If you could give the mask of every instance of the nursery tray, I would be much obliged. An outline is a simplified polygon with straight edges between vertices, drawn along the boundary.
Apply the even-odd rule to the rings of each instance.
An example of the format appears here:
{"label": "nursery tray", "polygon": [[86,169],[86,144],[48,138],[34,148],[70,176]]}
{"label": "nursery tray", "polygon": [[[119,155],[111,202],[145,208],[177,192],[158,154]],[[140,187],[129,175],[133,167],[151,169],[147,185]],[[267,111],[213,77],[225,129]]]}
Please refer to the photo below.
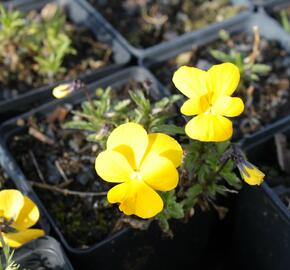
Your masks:
{"label": "nursery tray", "polygon": [[214,23],[197,30],[193,32],[189,32],[179,36],[171,40],[163,42],[147,48],[146,49],[142,49],[135,47],[129,43],[123,35],[118,31],[105,19],[101,13],[96,10],[88,3],[87,4],[88,9],[95,10],[94,14],[97,19],[102,21],[106,27],[127,50],[138,59],[138,63],[142,65],[145,60],[153,54],[158,55],[158,52],[166,51],[170,48],[178,47],[185,40],[190,36],[193,35],[207,36],[216,33],[217,29],[226,27],[231,25],[243,18],[244,18],[245,14],[250,14],[252,9],[252,5],[250,1],[246,0],[232,0],[232,5],[241,4],[247,7],[248,11],[243,11],[237,15],[225,20],[222,22]]}
{"label": "nursery tray", "polygon": [[[234,245],[235,256],[238,263],[242,270],[254,270],[258,269],[271,270],[285,270],[289,268],[290,262],[290,211],[279,197],[283,191],[287,192],[286,187],[281,187],[278,192],[267,183],[267,174],[265,177],[266,181],[260,186],[244,186],[237,198],[237,206],[235,214],[234,239]],[[290,135],[290,116],[263,131],[258,133],[243,140],[242,145],[250,160],[256,165],[263,164],[262,162],[275,156],[274,137],[275,133],[280,133],[285,134],[289,139]]]}
{"label": "nursery tray", "polygon": [[38,270],[73,270],[73,267],[64,253],[59,243],[55,239],[51,237],[45,236],[28,243],[15,251],[14,256],[15,261],[20,265],[21,269]]}
{"label": "nursery tray", "polygon": [[[173,239],[163,238],[158,226],[154,223],[147,231],[140,231],[127,228],[120,231],[93,245],[86,249],[74,248],[67,241],[55,221],[49,213],[49,209],[44,207],[41,202],[41,197],[38,201],[61,242],[67,251],[71,259],[80,270],[85,264],[87,269],[129,269],[160,269],[160,265],[169,268],[173,265],[177,267],[186,264],[198,265],[200,259],[208,242],[212,228],[217,220],[217,215],[213,210],[205,213],[197,209],[193,218],[189,220],[189,224],[183,224],[179,222],[173,222],[172,227],[176,235]],[[35,197],[38,197],[29,185],[25,176],[13,157],[8,148],[9,142],[13,136],[21,132],[21,127],[17,126],[17,117],[4,123],[0,128],[0,132],[2,139],[0,148],[4,157],[1,161],[8,175],[21,186],[33,193]],[[138,67],[132,67],[89,85],[89,90],[91,94],[95,94],[96,87],[103,87],[112,86],[113,89],[123,85],[131,79],[138,80],[150,80],[152,84],[152,93],[151,97],[154,99],[163,97],[168,94],[151,74],[145,69]],[[43,117],[59,105],[68,103],[73,104],[78,104],[85,99],[83,92],[79,92],[62,100],[56,100],[40,107],[20,116],[21,119],[26,119],[32,115],[39,117]]]}
{"label": "nursery tray", "polygon": [[[31,0],[19,0],[6,3],[15,8],[27,12],[31,10],[39,10],[48,3],[53,2],[66,7],[68,18],[75,24],[79,26],[84,26],[91,30],[95,37],[100,41],[109,45],[113,51],[113,63],[101,68],[83,73],[78,76],[78,78],[88,83],[112,73],[127,64],[130,60],[130,55],[127,51],[114,36],[114,35],[107,31],[103,24],[103,21],[98,19],[87,5],[85,0],[76,0],[72,1],[66,0],[58,0],[54,1],[46,0],[39,0],[35,1]],[[54,86],[62,83],[58,81],[58,82],[35,89],[32,89],[26,93],[10,99],[0,101],[0,122],[11,116],[24,112],[53,98],[51,94],[51,91]]]}

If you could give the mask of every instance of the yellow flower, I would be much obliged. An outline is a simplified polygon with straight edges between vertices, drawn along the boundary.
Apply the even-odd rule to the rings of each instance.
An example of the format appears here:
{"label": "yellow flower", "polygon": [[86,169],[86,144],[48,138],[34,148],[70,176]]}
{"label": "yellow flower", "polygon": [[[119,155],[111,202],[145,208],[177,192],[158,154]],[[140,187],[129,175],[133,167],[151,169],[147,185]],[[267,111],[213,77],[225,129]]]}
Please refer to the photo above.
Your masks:
{"label": "yellow flower", "polygon": [[173,82],[175,85],[183,94],[189,98],[183,105],[181,108],[181,112],[186,116],[196,116],[188,122],[185,128],[185,132],[190,138],[202,141],[214,141],[216,142],[228,140],[232,136],[233,130],[232,122],[227,117],[232,117],[240,115],[244,109],[243,101],[239,98],[231,96],[237,87],[240,79],[239,69],[233,64],[229,63],[225,63],[212,66],[207,72],[197,68],[185,66],[180,67],[174,74],[173,78]]}
{"label": "yellow flower", "polygon": [[[44,231],[40,229],[28,229],[37,223],[39,217],[39,211],[36,205],[27,197],[22,195],[22,193],[17,190],[11,189],[0,191],[0,227],[3,239],[6,244],[11,247],[16,248],[34,239],[44,235]],[[0,242],[0,248],[2,245]]]}
{"label": "yellow flower", "polygon": [[52,93],[55,98],[60,99],[65,97],[70,94],[73,90],[72,84],[70,83],[65,83],[67,84],[63,84],[59,85],[52,90]]}
{"label": "yellow flower", "polygon": [[266,175],[262,172],[255,166],[246,160],[243,161],[237,164],[237,166],[244,181],[250,185],[260,185],[263,181],[265,176]]}
{"label": "yellow flower", "polygon": [[135,123],[126,123],[113,130],[107,141],[107,150],[99,154],[96,159],[95,166],[97,173],[103,180],[114,183],[121,183],[109,190],[107,196],[109,203],[120,203],[119,209],[127,215],[134,214],[142,218],[151,218],[163,210],[163,202],[161,198],[155,190],[162,191],[168,191],[174,189],[178,183],[178,172],[176,168],[181,164],[183,154],[182,149],[178,142],[169,136],[161,133],[157,133],[147,134],[146,130],[140,125]]}

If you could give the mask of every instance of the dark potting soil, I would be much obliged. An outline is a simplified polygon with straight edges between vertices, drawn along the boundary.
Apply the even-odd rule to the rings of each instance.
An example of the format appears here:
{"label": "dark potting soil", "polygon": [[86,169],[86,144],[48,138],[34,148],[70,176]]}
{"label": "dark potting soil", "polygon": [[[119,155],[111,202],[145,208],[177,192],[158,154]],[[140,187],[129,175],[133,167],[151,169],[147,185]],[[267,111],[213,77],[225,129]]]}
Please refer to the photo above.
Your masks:
{"label": "dark potting soil", "polygon": [[[289,79],[290,73],[290,56],[281,46],[277,41],[267,41],[261,37],[260,50],[260,55],[256,58],[256,63],[265,64],[269,65],[272,69],[268,75],[260,76],[260,80],[250,83],[253,87],[251,90],[249,82],[245,82],[244,84],[248,90],[244,92],[238,90],[233,94],[241,97],[246,105],[242,115],[234,119],[235,132],[234,137],[235,140],[239,139],[246,134],[250,134],[255,132],[278,119],[289,114],[290,110],[290,83]],[[158,79],[170,90],[175,93],[179,92],[172,83],[172,76],[179,66],[186,65],[192,66],[204,69],[208,69],[214,64],[219,64],[220,62],[211,56],[210,51],[214,49],[227,53],[231,50],[231,44],[235,44],[235,50],[249,56],[252,50],[253,36],[251,33],[234,35],[229,42],[222,41],[218,41],[203,47],[198,48],[194,47],[191,51],[183,53],[174,58],[167,61],[157,66],[152,67],[153,72]]]}
{"label": "dark potting soil", "polygon": [[[57,108],[43,118],[39,118],[32,117],[26,121],[19,119],[19,125],[24,126],[24,131],[11,139],[9,147],[28,180],[42,184],[75,191],[88,192],[101,192],[108,191],[113,185],[108,184],[97,176],[94,165],[97,154],[101,151],[95,143],[86,141],[86,133],[81,131],[65,129],[61,126],[66,122],[71,120],[73,116],[71,111],[79,109],[79,105],[72,108],[64,105]],[[76,248],[86,248],[104,239],[114,231],[115,226],[121,215],[118,209],[117,205],[109,205],[105,195],[96,197],[88,196],[83,197],[77,196],[71,196],[34,186],[36,192],[70,245]],[[49,143],[45,143],[41,140],[37,139],[33,136],[29,135],[28,126],[32,127],[40,132],[52,141]],[[132,81],[118,91],[118,98],[123,99],[128,98],[128,90],[133,89],[129,86],[136,86],[136,82]],[[115,88],[111,93],[116,93]]]}
{"label": "dark potting soil", "polygon": [[14,186],[7,175],[5,173],[1,167],[0,168],[0,190],[8,188],[14,188]]}
{"label": "dark potting soil", "polygon": [[200,0],[179,0],[175,1],[155,0],[89,0],[95,7],[133,46],[140,48],[146,48],[157,44],[166,41],[173,39],[182,34],[196,30],[212,23],[219,22],[235,15],[246,8],[242,6],[232,6],[229,0],[212,0],[208,1]]}
{"label": "dark potting soil", "polygon": [[[0,99],[9,99],[42,86],[59,81],[73,79],[80,75],[100,68],[108,65],[113,62],[112,60],[113,54],[112,49],[106,44],[98,41],[90,29],[76,26],[68,19],[65,26],[69,30],[68,35],[72,42],[72,46],[76,51],[76,55],[70,54],[65,56],[64,61],[62,66],[65,68],[65,72],[56,74],[53,78],[49,78],[43,75],[39,75],[34,69],[35,67],[35,63],[33,59],[33,55],[25,57],[25,60],[18,63],[18,68],[19,72],[9,74],[9,81],[0,80]],[[9,72],[0,58],[0,67],[2,71],[6,70]],[[34,17],[39,15],[34,11],[32,11],[28,14],[33,14]]]}

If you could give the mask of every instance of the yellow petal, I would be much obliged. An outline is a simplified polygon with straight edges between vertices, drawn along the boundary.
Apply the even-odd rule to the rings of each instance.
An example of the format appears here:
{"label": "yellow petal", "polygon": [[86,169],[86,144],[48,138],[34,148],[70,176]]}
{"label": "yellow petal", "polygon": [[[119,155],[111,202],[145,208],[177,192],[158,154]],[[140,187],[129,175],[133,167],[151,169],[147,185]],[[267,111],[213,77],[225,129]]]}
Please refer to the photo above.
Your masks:
{"label": "yellow petal", "polygon": [[175,72],[172,79],[174,84],[176,88],[186,96],[190,98],[195,98],[199,96],[203,95],[207,93],[207,83],[206,79],[207,75],[206,71],[197,68],[186,66],[182,66]]}
{"label": "yellow petal", "polygon": [[173,189],[177,186],[178,182],[178,173],[174,165],[171,161],[166,158],[157,155],[152,153],[146,157],[146,158],[143,162],[140,170],[143,180],[151,187],[156,190],[163,191],[168,191]]}
{"label": "yellow petal", "polygon": [[234,117],[239,115],[243,112],[244,108],[244,104],[242,100],[240,98],[236,97],[224,96],[222,96],[217,99],[212,108],[212,109],[214,113],[229,117]]}
{"label": "yellow petal", "polygon": [[196,98],[192,98],[188,100],[182,105],[181,109],[181,113],[185,115],[190,116],[203,113],[204,112],[209,108],[209,102],[206,94],[202,96]]}
{"label": "yellow petal", "polygon": [[130,175],[131,175],[133,171],[129,163],[125,157],[121,154],[119,152],[107,150],[108,151],[101,152],[97,157],[95,163],[95,168],[98,175],[104,180],[108,182],[119,183],[119,182],[123,182],[130,179]]}
{"label": "yellow petal", "polygon": [[110,189],[107,194],[107,198],[110,204],[111,203],[119,203],[125,200],[127,194],[132,185],[131,186],[131,181],[126,181],[126,182],[119,184]]}
{"label": "yellow petal", "polygon": [[[15,233],[3,233],[4,242],[9,246],[13,248],[17,248],[28,242],[44,235],[45,234],[43,230],[39,229],[29,229],[27,230]],[[1,243],[0,245],[1,247]]]}
{"label": "yellow petal", "polygon": [[144,159],[145,160],[147,159],[147,155],[154,153],[159,155],[168,159],[173,163],[175,167],[177,167],[181,164],[183,156],[183,152],[182,148],[178,142],[176,140],[169,136],[165,134],[159,133],[153,133],[148,135],[149,141],[148,147]]}
{"label": "yellow petal", "polygon": [[242,176],[245,182],[249,184],[250,185],[260,185],[263,181],[265,176],[266,175],[262,172],[256,167],[252,165],[252,168],[246,167],[244,168],[246,172],[247,173],[245,173],[240,170]]}
{"label": "yellow petal", "polygon": [[24,197],[24,204],[17,219],[15,221],[12,226],[18,230],[19,231],[25,230],[31,227],[36,224],[39,218],[39,212],[38,208],[32,200],[25,196]]}
{"label": "yellow petal", "polygon": [[56,87],[52,90],[52,93],[55,98],[60,99],[65,97],[70,94],[72,90],[71,85],[72,84],[62,84]]}
{"label": "yellow petal", "polygon": [[134,187],[132,188],[124,201],[122,201],[119,207],[121,211],[122,211],[127,215],[135,214],[137,216],[145,219],[150,218],[156,215],[163,210],[163,202],[160,196],[151,188],[142,181],[137,182],[131,181],[134,183]]}
{"label": "yellow petal", "polygon": [[210,114],[201,114],[195,117],[186,124],[185,130],[186,134],[191,138],[196,140],[210,142],[210,141],[214,142],[218,142],[228,140],[232,135],[233,131],[232,122],[228,119],[222,116],[218,115],[214,115],[209,113]]}
{"label": "yellow petal", "polygon": [[23,196],[20,191],[12,189],[7,189],[9,190],[4,190],[0,191],[0,211],[5,219],[17,219],[18,216],[24,204],[24,200]]}
{"label": "yellow petal", "polygon": [[239,70],[237,66],[231,63],[224,63],[222,64],[212,66],[207,72],[208,74],[208,84],[210,88],[210,91],[215,94],[214,95],[213,100],[218,97],[221,96],[226,95],[230,96],[236,89],[239,83],[240,78],[240,74]]}
{"label": "yellow petal", "polygon": [[141,125],[134,123],[127,123],[119,126],[113,130],[108,139],[107,144],[107,148],[110,150],[114,150],[119,152],[123,154],[127,159],[131,165],[133,169],[138,169],[141,161],[145,153],[148,143],[148,136],[146,131]]}

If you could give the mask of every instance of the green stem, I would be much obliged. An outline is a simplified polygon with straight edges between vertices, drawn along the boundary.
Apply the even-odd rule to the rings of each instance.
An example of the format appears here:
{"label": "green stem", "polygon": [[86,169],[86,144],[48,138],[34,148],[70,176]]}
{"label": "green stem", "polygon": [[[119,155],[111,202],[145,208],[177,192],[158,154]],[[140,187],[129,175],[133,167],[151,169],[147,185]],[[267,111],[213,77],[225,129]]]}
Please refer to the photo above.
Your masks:
{"label": "green stem", "polygon": [[282,10],[280,13],[281,21],[283,27],[285,31],[290,32],[290,24],[288,18],[287,12],[286,10]]}
{"label": "green stem", "polygon": [[2,232],[0,228],[0,242],[2,246],[2,250],[6,245],[6,244],[2,235]]}
{"label": "green stem", "polygon": [[4,257],[4,262],[2,262],[2,258],[0,256],[0,270],[4,270],[4,265],[6,261],[7,263],[7,253],[5,252],[6,244],[2,235],[2,232],[0,228],[0,242],[2,246],[2,249]]}
{"label": "green stem", "polygon": [[92,109],[92,111],[95,107],[92,99],[89,93],[88,89],[86,85],[85,84],[82,88],[85,94],[88,101],[89,102]]}

